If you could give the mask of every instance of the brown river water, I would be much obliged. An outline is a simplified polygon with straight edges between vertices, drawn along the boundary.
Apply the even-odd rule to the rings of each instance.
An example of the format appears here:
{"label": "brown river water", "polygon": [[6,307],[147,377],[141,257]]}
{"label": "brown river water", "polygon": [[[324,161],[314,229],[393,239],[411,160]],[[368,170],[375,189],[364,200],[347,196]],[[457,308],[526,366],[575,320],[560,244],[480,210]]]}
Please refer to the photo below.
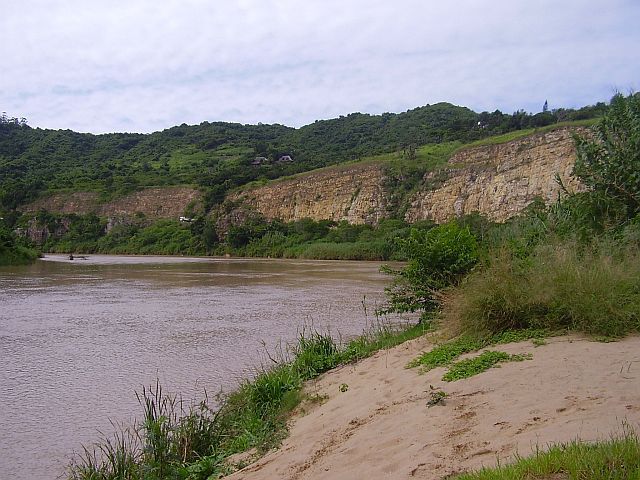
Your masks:
{"label": "brown river water", "polygon": [[111,433],[110,421],[129,422],[141,411],[134,392],[159,380],[167,391],[181,393],[185,399],[201,398],[205,388],[209,394],[233,388],[241,379],[251,375],[265,358],[264,353],[293,340],[304,329],[314,328],[344,339],[361,333],[377,320],[372,313],[383,300],[383,289],[389,279],[378,272],[380,263],[319,261],[169,257],[135,257],[88,255],[86,259],[69,260],[66,256],[50,255],[28,267],[0,267],[0,479],[54,479],[62,476],[71,453],[98,438],[98,432]]}

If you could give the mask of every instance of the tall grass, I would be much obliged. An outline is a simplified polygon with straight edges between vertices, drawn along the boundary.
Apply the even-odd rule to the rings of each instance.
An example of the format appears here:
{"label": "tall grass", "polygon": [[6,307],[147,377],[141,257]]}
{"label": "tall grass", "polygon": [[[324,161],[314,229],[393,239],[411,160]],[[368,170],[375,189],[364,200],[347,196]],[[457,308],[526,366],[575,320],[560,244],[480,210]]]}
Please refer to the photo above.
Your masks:
{"label": "tall grass", "polygon": [[141,422],[129,428],[118,427],[112,437],[103,436],[93,447],[87,447],[71,461],[67,473],[69,480],[82,480],[155,479],[203,480],[230,472],[233,467],[227,464],[229,456],[255,448],[260,453],[278,444],[286,432],[286,422],[291,412],[304,397],[303,386],[305,382],[340,364],[361,359],[381,349],[388,348],[425,333],[425,326],[395,326],[379,323],[371,331],[344,344],[337,343],[331,336],[314,332],[303,332],[296,343],[278,354],[270,367],[261,367],[254,377],[241,383],[235,391],[217,398],[218,408],[213,408],[207,398],[200,402],[187,404],[178,396],[165,392],[159,383],[136,394],[143,411]]}
{"label": "tall grass", "polygon": [[604,240],[588,246],[569,241],[538,245],[526,256],[514,255],[513,251],[504,249],[495,254],[484,268],[470,275],[460,287],[449,294],[443,312],[444,324],[455,333],[493,334],[513,329],[538,328],[553,330],[564,329],[580,331],[595,335],[620,336],[633,331],[640,331],[640,254],[634,245]]}

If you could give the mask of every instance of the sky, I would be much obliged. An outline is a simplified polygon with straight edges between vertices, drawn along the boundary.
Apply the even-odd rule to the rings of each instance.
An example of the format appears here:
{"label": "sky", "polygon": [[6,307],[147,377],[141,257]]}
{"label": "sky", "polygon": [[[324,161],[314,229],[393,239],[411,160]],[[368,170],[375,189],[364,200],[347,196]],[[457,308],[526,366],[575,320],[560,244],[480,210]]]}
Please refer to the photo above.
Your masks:
{"label": "sky", "polygon": [[609,100],[616,91],[626,92],[640,90],[640,5],[638,0],[255,0],[21,0],[0,0],[0,109],[12,117],[25,117],[31,126],[96,133],[158,131],[175,125],[217,121],[277,123],[296,127],[354,112],[370,113],[397,112],[444,101],[482,111],[540,111],[546,99],[550,108],[577,107]]}

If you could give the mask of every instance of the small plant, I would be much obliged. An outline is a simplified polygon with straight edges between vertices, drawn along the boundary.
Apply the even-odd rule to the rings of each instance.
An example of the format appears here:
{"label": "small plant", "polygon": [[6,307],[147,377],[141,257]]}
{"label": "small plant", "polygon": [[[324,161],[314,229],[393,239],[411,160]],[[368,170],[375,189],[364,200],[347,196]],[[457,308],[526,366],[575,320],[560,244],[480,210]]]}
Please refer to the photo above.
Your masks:
{"label": "small plant", "polygon": [[476,357],[459,361],[452,364],[442,378],[443,381],[450,382],[471,377],[483,372],[495,366],[500,363],[511,361],[521,361],[532,358],[527,355],[509,355],[508,353],[500,351],[486,351]]}
{"label": "small plant", "polygon": [[463,336],[451,341],[436,346],[431,350],[424,353],[419,357],[411,361],[407,366],[407,368],[421,367],[421,371],[425,372],[437,367],[449,365],[453,361],[463,354],[479,350],[487,344],[484,341],[467,336]]}
{"label": "small plant", "polygon": [[[430,398],[427,402],[427,407],[430,408],[437,405],[444,406],[445,404],[445,399],[447,395],[445,391],[439,390],[433,390],[430,393]],[[434,388],[431,386],[432,389]]]}
{"label": "small plant", "polygon": [[343,393],[348,391],[349,387],[348,384],[344,383],[341,383],[339,387],[339,391]]}

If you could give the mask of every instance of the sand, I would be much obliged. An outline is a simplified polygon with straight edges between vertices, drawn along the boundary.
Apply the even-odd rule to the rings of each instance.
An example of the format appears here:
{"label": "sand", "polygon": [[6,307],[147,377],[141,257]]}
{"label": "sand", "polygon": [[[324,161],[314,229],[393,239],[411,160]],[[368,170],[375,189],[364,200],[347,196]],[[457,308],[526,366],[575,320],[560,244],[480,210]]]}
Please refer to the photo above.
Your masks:
{"label": "sand", "polygon": [[[581,439],[587,441],[607,438],[621,432],[625,423],[640,432],[640,337],[630,337],[617,342],[599,343],[581,337],[565,337],[548,338],[547,344],[535,348],[530,341],[495,347],[509,353],[532,353],[532,360],[507,363],[471,378],[449,383],[440,380],[446,369],[439,368],[422,375],[415,369],[404,368],[408,362],[431,346],[425,338],[415,340],[357,363],[331,371],[308,385],[307,394],[326,396],[325,402],[306,402],[292,419],[290,434],[281,447],[227,478],[235,480],[244,479],[439,479],[451,474],[513,460],[516,454],[525,456],[552,443]],[[445,406],[426,407],[432,391],[430,385],[447,393]],[[340,388],[343,383],[349,387],[343,393]]]}

